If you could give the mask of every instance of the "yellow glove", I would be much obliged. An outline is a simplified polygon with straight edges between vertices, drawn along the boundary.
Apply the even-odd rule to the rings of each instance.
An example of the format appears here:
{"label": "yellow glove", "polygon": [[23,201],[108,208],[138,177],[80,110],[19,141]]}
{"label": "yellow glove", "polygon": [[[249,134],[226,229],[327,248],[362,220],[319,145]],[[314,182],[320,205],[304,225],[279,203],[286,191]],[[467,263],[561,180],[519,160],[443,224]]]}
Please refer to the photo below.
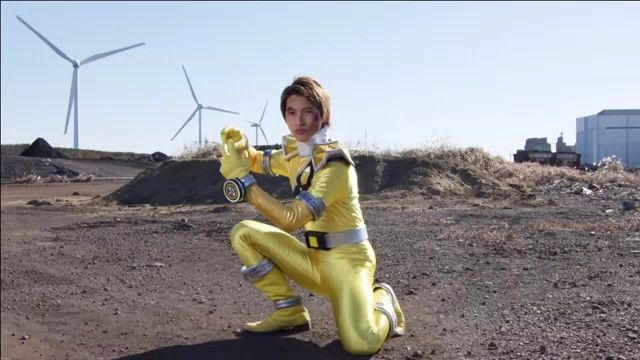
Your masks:
{"label": "yellow glove", "polygon": [[221,131],[221,144],[227,144],[228,140],[233,140],[235,147],[236,151],[247,151],[250,167],[251,168],[257,160],[258,156],[257,150],[252,146],[250,144],[246,135],[245,135],[237,128],[230,126],[225,126]]}
{"label": "yellow glove", "polygon": [[235,143],[231,138],[225,144],[223,142],[221,163],[220,172],[226,179],[241,178],[249,174],[249,163],[247,151],[237,151]]}
{"label": "yellow glove", "polygon": [[246,143],[244,143],[245,137],[239,129],[231,126],[225,126],[221,131],[221,144],[226,144],[229,139],[232,139],[236,144],[236,150],[245,150]]}

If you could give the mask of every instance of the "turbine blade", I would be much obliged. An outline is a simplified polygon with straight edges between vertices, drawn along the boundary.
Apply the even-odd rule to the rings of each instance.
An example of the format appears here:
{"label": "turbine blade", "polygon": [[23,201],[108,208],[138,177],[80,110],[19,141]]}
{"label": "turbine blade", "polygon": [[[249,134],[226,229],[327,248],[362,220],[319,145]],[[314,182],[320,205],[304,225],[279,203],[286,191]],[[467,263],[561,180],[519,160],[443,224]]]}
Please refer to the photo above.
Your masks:
{"label": "turbine blade", "polygon": [[66,119],[65,128],[64,134],[66,135],[68,130],[69,118],[70,118],[71,110],[75,100],[75,96],[77,85],[77,73],[78,69],[74,67],[72,78],[70,94]]}
{"label": "turbine blade", "polygon": [[222,112],[234,114],[239,115],[239,113],[237,112],[221,109],[213,107],[207,106],[206,105],[205,109],[214,110]]}
{"label": "turbine blade", "polygon": [[182,67],[182,68],[187,80],[190,90],[194,100],[197,104],[199,104],[198,100],[196,96],[193,88],[189,78],[188,76],[185,68],[183,64]]}
{"label": "turbine blade", "polygon": [[268,104],[268,99],[267,102],[266,101],[265,106],[262,113],[259,123],[260,124],[262,123],[266,109]]}
{"label": "turbine blade", "polygon": [[266,135],[263,129],[261,129],[263,128],[259,126],[259,128],[263,135],[265,140],[265,144],[268,145],[269,145]]}
{"label": "turbine blade", "polygon": [[182,126],[171,139],[172,142],[175,138],[181,131],[192,119],[195,115],[198,110],[198,108],[196,108],[188,118]]}
{"label": "turbine blade", "polygon": [[28,24],[28,23],[18,16],[16,16],[19,21],[20,21],[26,26],[40,38],[53,50],[60,56],[73,64],[73,60],[66,54],[41,34]]}
{"label": "turbine blade", "polygon": [[81,65],[89,63],[105,57],[121,52],[140,46],[145,45],[144,41],[143,43],[139,43],[129,46],[114,50],[106,52],[93,55],[81,61],[80,64]]}

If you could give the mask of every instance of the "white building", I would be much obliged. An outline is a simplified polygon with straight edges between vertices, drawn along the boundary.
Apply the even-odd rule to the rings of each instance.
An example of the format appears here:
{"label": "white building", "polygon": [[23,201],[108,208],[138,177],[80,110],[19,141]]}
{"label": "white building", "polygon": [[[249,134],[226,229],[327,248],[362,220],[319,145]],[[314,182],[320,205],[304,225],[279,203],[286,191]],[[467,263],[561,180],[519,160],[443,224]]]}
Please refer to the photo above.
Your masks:
{"label": "white building", "polygon": [[576,118],[576,151],[581,154],[581,163],[586,164],[595,164],[603,158],[614,155],[628,168],[640,167],[640,109],[630,109],[626,110],[603,110],[595,115]]}

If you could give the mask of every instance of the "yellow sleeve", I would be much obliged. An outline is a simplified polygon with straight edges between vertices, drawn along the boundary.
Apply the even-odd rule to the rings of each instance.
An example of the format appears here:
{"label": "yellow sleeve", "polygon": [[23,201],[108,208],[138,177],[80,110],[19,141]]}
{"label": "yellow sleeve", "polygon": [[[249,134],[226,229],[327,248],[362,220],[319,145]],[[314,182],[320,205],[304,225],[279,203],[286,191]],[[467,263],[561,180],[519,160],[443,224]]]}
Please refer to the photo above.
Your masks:
{"label": "yellow sleeve", "polygon": [[257,210],[277,227],[289,233],[300,229],[308,222],[319,218],[327,207],[337,201],[345,199],[348,194],[349,165],[339,161],[332,161],[320,170],[315,175],[312,181],[312,185],[307,192],[312,198],[302,195],[291,203],[284,204],[261,189],[257,184],[250,187],[247,191],[247,201],[255,206]]}
{"label": "yellow sleeve", "polygon": [[288,176],[288,173],[285,160],[284,159],[284,150],[272,151],[271,154],[266,156],[264,151],[257,151],[256,155],[251,159],[250,168],[250,172],[261,174],[265,174],[269,175],[265,170],[265,166],[270,170],[272,175]]}
{"label": "yellow sleeve", "polygon": [[246,198],[248,202],[255,206],[258,211],[272,222],[277,227],[286,232],[290,233],[299,229],[309,221],[313,219],[313,215],[305,203],[301,200],[296,200],[292,203],[284,204],[267,193],[256,184],[248,188]]}

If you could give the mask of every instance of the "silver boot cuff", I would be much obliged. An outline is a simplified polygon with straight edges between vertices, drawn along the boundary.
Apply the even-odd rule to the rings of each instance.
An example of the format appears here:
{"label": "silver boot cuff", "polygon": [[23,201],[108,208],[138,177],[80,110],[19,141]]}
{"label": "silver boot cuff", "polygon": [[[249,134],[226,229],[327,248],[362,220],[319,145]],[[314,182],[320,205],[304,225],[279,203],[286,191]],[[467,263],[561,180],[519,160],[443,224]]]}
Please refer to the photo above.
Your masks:
{"label": "silver boot cuff", "polygon": [[389,322],[389,331],[386,339],[390,339],[396,332],[397,322],[397,318],[395,314],[395,312],[392,308],[391,310],[387,309],[383,303],[377,303],[375,307],[375,309],[381,312],[388,318]]}
{"label": "silver boot cuff", "polygon": [[303,304],[302,303],[301,298],[300,296],[296,296],[294,297],[277,300],[274,301],[274,306],[276,310],[292,307]]}

